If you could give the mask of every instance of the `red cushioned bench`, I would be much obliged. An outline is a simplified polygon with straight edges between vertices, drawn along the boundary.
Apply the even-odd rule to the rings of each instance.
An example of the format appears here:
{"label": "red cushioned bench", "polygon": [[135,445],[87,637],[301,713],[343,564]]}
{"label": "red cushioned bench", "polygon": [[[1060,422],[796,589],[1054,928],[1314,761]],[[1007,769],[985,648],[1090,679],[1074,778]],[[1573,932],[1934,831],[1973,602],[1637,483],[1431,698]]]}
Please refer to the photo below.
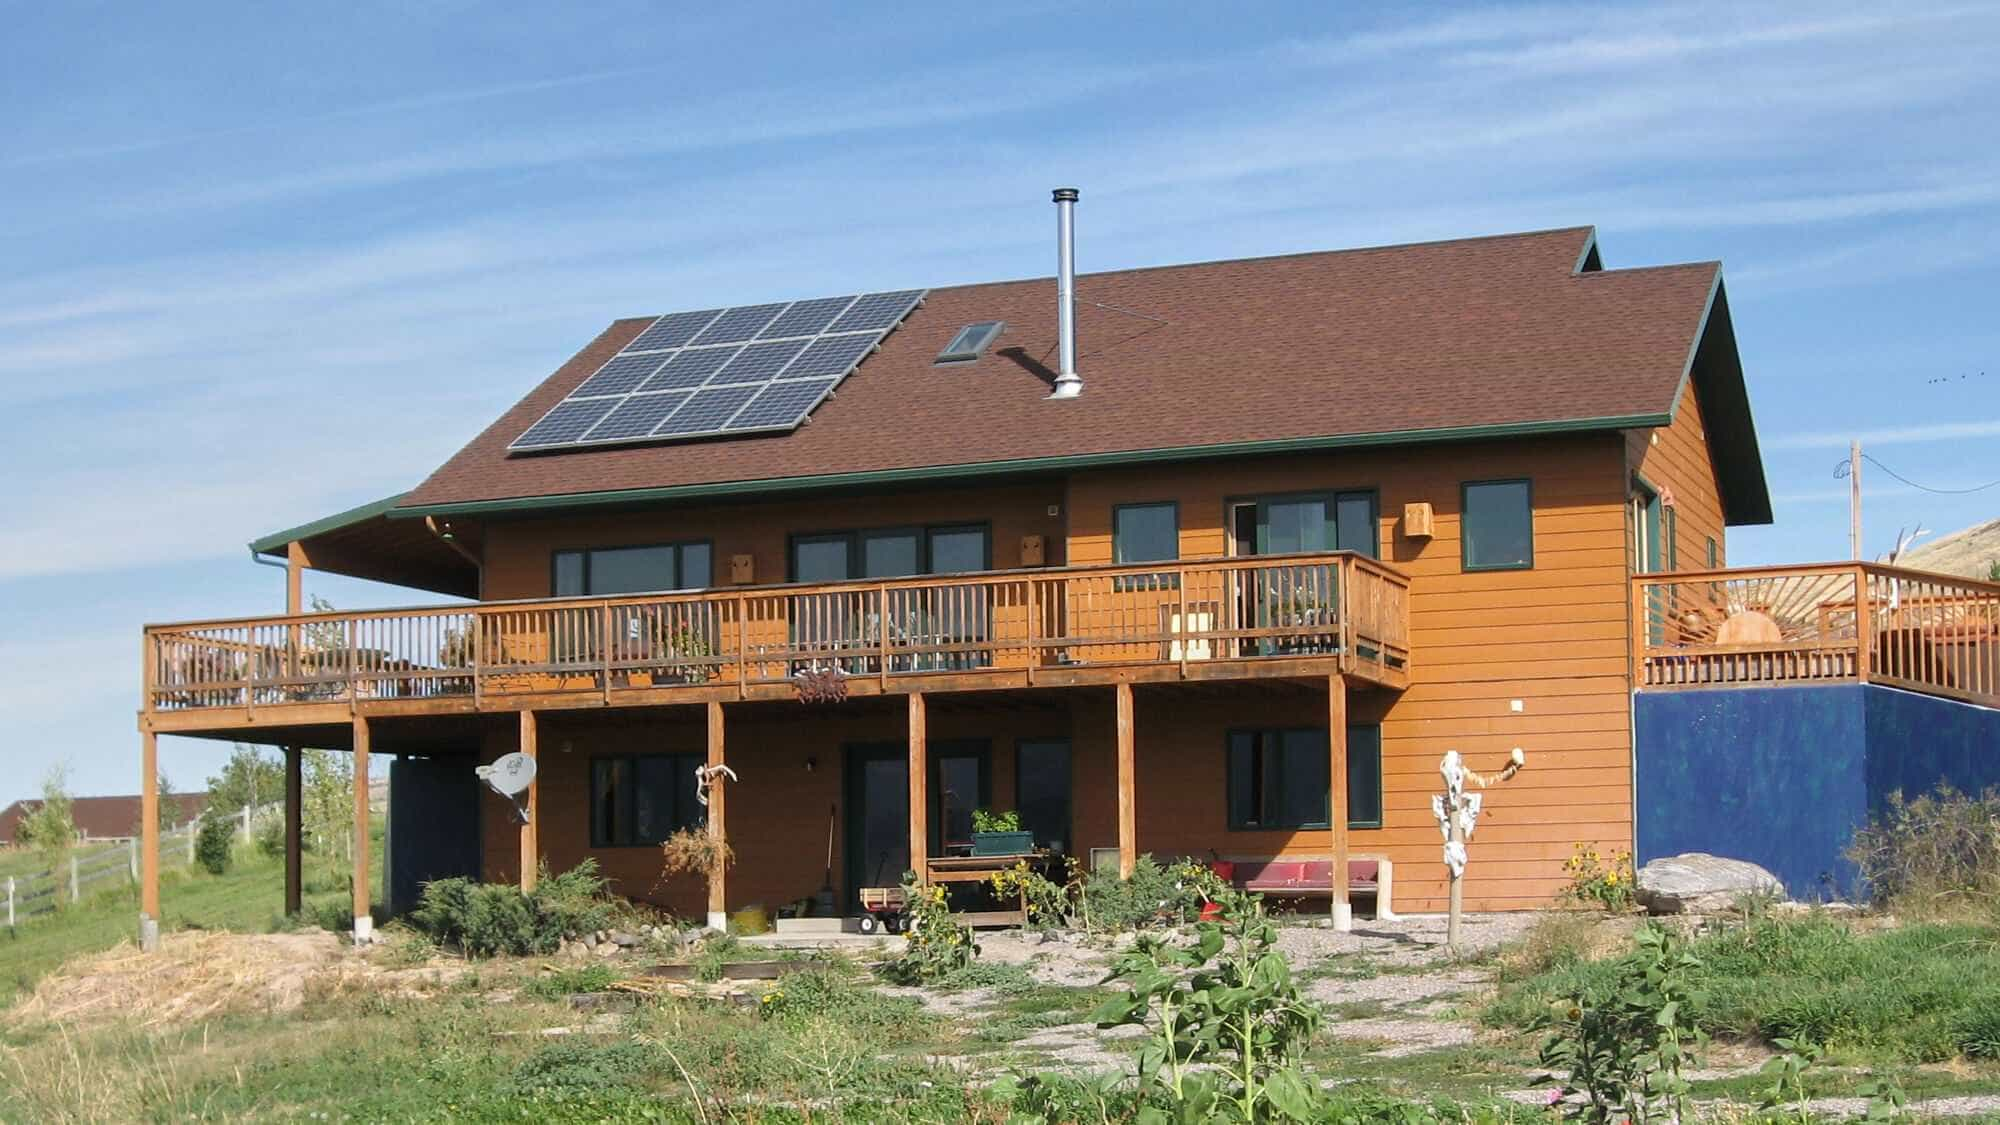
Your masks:
{"label": "red cushioned bench", "polygon": [[[1332,893],[1332,862],[1331,858],[1258,857],[1234,859],[1233,884],[1240,889],[1281,898],[1329,897]],[[1377,918],[1390,919],[1395,917],[1392,907],[1393,864],[1383,855],[1350,855],[1348,865],[1350,895],[1374,898]]]}

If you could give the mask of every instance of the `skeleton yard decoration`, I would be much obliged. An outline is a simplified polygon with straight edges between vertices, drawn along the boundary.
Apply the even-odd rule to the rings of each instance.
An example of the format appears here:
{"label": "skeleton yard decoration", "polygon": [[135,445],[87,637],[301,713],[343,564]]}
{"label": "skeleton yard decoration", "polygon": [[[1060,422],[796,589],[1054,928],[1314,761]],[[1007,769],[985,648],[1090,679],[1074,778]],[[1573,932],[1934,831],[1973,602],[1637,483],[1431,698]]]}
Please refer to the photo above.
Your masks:
{"label": "skeleton yard decoration", "polygon": [[1432,810],[1444,839],[1443,857],[1449,872],[1449,904],[1447,946],[1455,952],[1459,947],[1462,906],[1462,879],[1468,860],[1467,845],[1474,832],[1483,804],[1483,793],[1464,791],[1468,778],[1482,789],[1510,779],[1525,766],[1525,753],[1517,746],[1511,752],[1508,764],[1496,775],[1489,778],[1466,768],[1458,751],[1448,751],[1441,761],[1440,770],[1445,782],[1445,792],[1432,797]]}

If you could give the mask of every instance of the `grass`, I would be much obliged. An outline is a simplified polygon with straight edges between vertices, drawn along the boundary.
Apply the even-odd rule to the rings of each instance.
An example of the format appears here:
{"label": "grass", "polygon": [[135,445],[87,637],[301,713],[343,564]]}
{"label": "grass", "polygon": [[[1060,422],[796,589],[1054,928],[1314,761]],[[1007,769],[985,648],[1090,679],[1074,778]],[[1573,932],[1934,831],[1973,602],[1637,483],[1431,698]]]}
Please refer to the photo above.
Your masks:
{"label": "grass", "polygon": [[[12,930],[0,926],[0,1007],[6,1007],[44,975],[71,957],[105,950],[137,936],[138,888],[128,883],[89,896],[55,914],[24,921]],[[192,929],[263,932],[279,921],[283,903],[283,861],[261,855],[254,847],[238,846],[232,866],[221,877],[187,867],[161,872],[161,931]],[[349,900],[344,886],[308,895],[308,914],[339,912]],[[309,856],[306,873],[308,892],[315,891],[316,865]],[[372,865],[379,899],[382,863]]]}
{"label": "grass", "polygon": [[[1830,915],[1766,919],[1697,937],[1690,946],[1703,965],[1691,983],[1692,1018],[1713,1036],[1757,1042],[1791,1038],[1848,1050],[1874,1062],[1934,1062],[1953,1058],[2000,1059],[2000,930],[1981,924],[1917,924],[1869,932]],[[1602,996],[1616,970],[1616,961],[1554,957],[1547,970],[1509,987],[1481,1015],[1490,1026],[1526,1028],[1559,996]]]}

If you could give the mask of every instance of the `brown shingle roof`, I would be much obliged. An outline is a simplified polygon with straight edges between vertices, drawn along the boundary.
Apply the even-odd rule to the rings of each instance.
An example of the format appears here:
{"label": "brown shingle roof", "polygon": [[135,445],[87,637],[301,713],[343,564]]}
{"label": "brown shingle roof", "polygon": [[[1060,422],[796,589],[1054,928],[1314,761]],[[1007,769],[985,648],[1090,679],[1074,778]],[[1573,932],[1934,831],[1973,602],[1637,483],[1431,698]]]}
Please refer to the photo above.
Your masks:
{"label": "brown shingle roof", "polygon": [[[76,828],[87,838],[122,838],[137,834],[143,801],[140,795],[73,797],[71,815]],[[208,796],[205,792],[161,795],[161,819],[163,824],[184,824],[206,808]],[[17,801],[0,811],[0,843],[15,843],[20,822],[29,812],[40,807],[43,801],[37,798]]]}
{"label": "brown shingle roof", "polygon": [[[937,289],[798,431],[778,436],[508,456],[507,444],[646,326],[650,318],[618,320],[403,499],[402,511],[629,490],[682,489],[816,477],[1340,437],[1420,440],[1416,432],[1518,427],[1551,429],[1663,420],[1672,411],[1720,272],[1715,262],[1596,273],[1577,269],[1595,243],[1589,227],[1465,240],[1088,274],[1078,278],[1078,368],[1087,386],[1077,401],[1043,401],[1056,344],[1054,284],[1047,278]],[[991,351],[973,366],[935,367],[934,356],[964,324],[995,318],[1007,325]]]}

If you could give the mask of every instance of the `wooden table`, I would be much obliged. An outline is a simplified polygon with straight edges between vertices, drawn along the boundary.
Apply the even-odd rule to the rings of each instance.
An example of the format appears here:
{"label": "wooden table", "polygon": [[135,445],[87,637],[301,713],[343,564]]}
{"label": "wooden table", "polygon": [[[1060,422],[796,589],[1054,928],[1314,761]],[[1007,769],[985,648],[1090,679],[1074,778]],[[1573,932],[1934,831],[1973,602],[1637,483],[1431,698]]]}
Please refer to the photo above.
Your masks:
{"label": "wooden table", "polygon": [[[1046,853],[1033,852],[986,856],[952,856],[933,858],[926,863],[929,882],[941,884],[986,882],[996,873],[1006,871],[1023,862],[1027,862],[1032,866],[1046,859]],[[1028,916],[1026,896],[1024,889],[1020,892],[1018,908],[1011,910],[958,912],[959,918],[970,926],[1025,926]]]}

